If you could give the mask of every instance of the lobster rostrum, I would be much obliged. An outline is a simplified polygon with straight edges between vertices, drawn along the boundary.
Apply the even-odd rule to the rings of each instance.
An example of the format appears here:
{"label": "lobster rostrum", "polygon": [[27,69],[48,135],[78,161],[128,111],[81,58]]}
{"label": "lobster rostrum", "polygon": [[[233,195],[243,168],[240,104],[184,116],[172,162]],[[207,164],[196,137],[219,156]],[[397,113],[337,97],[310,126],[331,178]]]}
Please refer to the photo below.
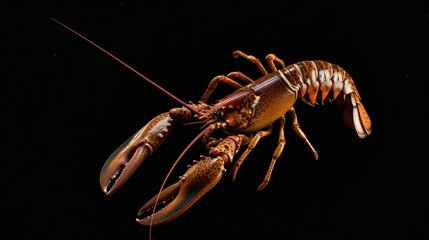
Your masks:
{"label": "lobster rostrum", "polygon": [[[134,72],[181,104],[182,106],[160,114],[154,118],[118,148],[108,159],[101,170],[100,183],[102,190],[108,195],[113,194],[128,180],[144,160],[151,156],[166,140],[174,128],[181,125],[193,123],[203,123],[202,131],[191,142],[178,158],[165,179],[158,194],[146,203],[138,212],[136,221],[143,225],[155,226],[169,222],[180,215],[217,184],[229,166],[234,181],[241,165],[262,138],[269,136],[272,132],[274,122],[279,121],[279,137],[278,144],[271,157],[271,162],[264,178],[258,189],[263,189],[269,182],[276,161],[283,151],[285,144],[284,129],[288,112],[292,119],[292,126],[297,135],[307,144],[315,159],[318,160],[318,154],[300,127],[294,105],[298,98],[311,106],[326,101],[338,101],[343,110],[344,125],[361,139],[371,134],[371,121],[362,103],[361,98],[350,75],[338,65],[319,60],[313,61],[303,61],[289,65],[273,54],[267,54],[266,60],[271,71],[269,73],[258,58],[235,50],[232,56],[244,58],[254,64],[262,74],[261,78],[253,80],[239,71],[214,77],[210,82],[206,91],[197,103],[184,103],[108,52],[68,27],[54,19],[57,22],[92,44]],[[189,148],[200,139],[208,152],[208,156],[200,156],[179,179],[179,181],[164,189],[165,184],[173,169]],[[225,84],[236,90],[212,105],[208,100],[219,84]],[[244,151],[239,150],[245,145]],[[234,160],[238,153],[238,159]]]}

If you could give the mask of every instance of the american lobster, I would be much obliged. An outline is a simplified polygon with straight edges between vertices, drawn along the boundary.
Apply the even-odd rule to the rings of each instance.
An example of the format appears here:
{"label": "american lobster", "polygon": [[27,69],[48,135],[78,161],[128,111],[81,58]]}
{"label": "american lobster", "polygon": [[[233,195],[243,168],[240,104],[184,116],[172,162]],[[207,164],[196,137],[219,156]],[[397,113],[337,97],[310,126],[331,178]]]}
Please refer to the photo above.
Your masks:
{"label": "american lobster", "polygon": [[[102,190],[108,195],[114,194],[128,180],[144,160],[152,155],[167,139],[174,127],[192,123],[203,123],[202,131],[191,142],[178,158],[165,179],[158,194],[146,203],[138,212],[136,221],[143,225],[154,226],[166,223],[179,216],[216,185],[226,171],[226,167],[232,164],[231,171],[233,181],[241,165],[262,138],[269,136],[272,132],[274,122],[279,121],[279,137],[278,144],[271,158],[271,162],[264,178],[258,189],[263,189],[269,182],[275,164],[285,146],[284,128],[287,112],[292,116],[292,126],[297,135],[307,144],[315,159],[318,160],[318,154],[300,127],[294,105],[298,98],[313,107],[316,103],[323,103],[327,98],[330,102],[337,100],[342,107],[345,126],[362,139],[371,134],[371,121],[363,105],[357,89],[350,75],[338,65],[324,61],[303,61],[286,66],[284,61],[273,54],[267,54],[266,59],[271,72],[268,72],[259,59],[237,50],[233,52],[233,56],[243,58],[254,64],[262,74],[261,78],[253,80],[239,71],[214,77],[210,82],[207,89],[198,103],[185,103],[168,92],[99,46],[53,18],[57,22],[107,54],[182,105],[167,112],[159,114],[119,147],[108,159],[101,170],[100,183]],[[200,139],[208,152],[208,156],[200,156],[200,160],[194,160],[194,164],[180,177],[179,181],[164,189],[167,178],[188,149]],[[208,100],[219,84],[225,84],[235,89],[232,93],[211,105]],[[235,156],[243,145],[247,147],[234,162]]]}

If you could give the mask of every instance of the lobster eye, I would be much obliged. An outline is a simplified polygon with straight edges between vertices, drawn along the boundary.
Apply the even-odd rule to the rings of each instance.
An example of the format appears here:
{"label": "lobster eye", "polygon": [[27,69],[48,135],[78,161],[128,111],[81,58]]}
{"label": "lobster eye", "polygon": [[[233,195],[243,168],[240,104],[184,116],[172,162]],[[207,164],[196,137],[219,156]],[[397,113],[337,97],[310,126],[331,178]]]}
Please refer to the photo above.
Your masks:
{"label": "lobster eye", "polygon": [[224,116],[224,112],[220,110],[217,110],[213,112],[213,118],[219,119],[223,117]]}

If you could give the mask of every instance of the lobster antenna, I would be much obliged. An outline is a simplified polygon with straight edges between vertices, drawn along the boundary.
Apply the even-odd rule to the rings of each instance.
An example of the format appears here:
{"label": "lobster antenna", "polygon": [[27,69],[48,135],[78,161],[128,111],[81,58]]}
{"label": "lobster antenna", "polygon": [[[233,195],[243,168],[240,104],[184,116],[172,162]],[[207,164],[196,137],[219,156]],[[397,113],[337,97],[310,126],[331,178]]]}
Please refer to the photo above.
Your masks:
{"label": "lobster antenna", "polygon": [[81,38],[95,47],[103,52],[107,55],[127,68],[140,77],[159,90],[174,100],[188,109],[192,112],[202,117],[202,113],[201,113],[197,111],[192,107],[188,104],[187,104],[172,94],[168,91],[157,84],[142,74],[114,55],[97,44],[87,38],[73,29],[71,28],[59,21],[54,18],[50,18],[54,21],[65,28]]}

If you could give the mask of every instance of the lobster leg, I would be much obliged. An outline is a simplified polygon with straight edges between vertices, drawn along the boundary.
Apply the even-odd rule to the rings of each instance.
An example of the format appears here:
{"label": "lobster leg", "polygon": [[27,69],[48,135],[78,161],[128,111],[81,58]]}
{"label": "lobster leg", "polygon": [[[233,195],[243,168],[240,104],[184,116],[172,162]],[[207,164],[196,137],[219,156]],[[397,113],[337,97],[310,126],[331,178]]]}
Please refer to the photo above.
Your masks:
{"label": "lobster leg", "polygon": [[283,151],[286,141],[284,133],[285,119],[286,115],[284,115],[280,118],[280,122],[279,137],[278,144],[274,152],[269,168],[263,181],[258,187],[258,190],[261,190],[266,187],[270,180],[272,172],[274,168],[276,161]]}
{"label": "lobster leg", "polygon": [[256,146],[262,138],[269,136],[272,132],[272,125],[270,125],[264,130],[258,131],[250,141],[250,142],[247,147],[247,149],[243,152],[239,158],[234,164],[231,175],[232,181],[235,181],[236,177],[237,174],[239,169],[249,154]]}
{"label": "lobster leg", "polygon": [[297,115],[295,110],[292,106],[288,112],[291,114],[293,122],[293,128],[296,133],[300,138],[306,142],[312,153],[316,161],[317,159],[318,161],[318,154],[317,152],[308,139],[305,134],[301,129],[299,125]]}
{"label": "lobster leg", "polygon": [[[249,84],[253,82],[253,80],[247,76],[240,72],[232,72],[225,76],[221,75],[213,78],[209,84],[208,88],[201,99],[202,102],[207,102],[208,99],[217,86],[219,82],[223,83],[238,89],[243,86],[234,80],[237,79],[241,80],[244,82]],[[268,75],[267,71],[258,58],[251,55],[248,55],[239,50],[233,51],[233,57],[238,58],[236,57],[241,57],[253,63],[260,71],[264,75]],[[266,58],[269,65],[273,72],[276,72],[277,70],[275,63],[276,62],[281,65],[281,69],[285,67],[284,61],[273,54],[268,54]]]}
{"label": "lobster leg", "polygon": [[236,79],[240,80],[248,84],[252,83],[254,81],[253,80],[242,73],[240,72],[232,72],[224,76],[225,75],[220,75],[213,78],[210,82],[206,91],[201,99],[202,102],[206,102],[213,92],[217,87],[219,83],[222,83],[230,86],[236,89],[243,87],[241,84],[236,81]]}
{"label": "lobster leg", "polygon": [[234,58],[240,57],[244,58],[249,61],[253,63],[260,71],[264,76],[267,75],[268,75],[268,73],[264,66],[262,64],[259,59],[251,55],[248,55],[239,50],[237,50],[233,52],[233,57],[236,57]]}
{"label": "lobster leg", "polygon": [[[226,170],[224,166],[230,164],[242,144],[245,144],[248,139],[245,135],[238,135],[236,136],[229,136],[223,140],[215,147],[211,149],[208,157],[202,156],[201,161],[194,161],[195,164],[188,169],[185,174],[181,176],[179,181],[162,191],[159,196],[155,196],[145,204],[138,213],[136,221],[143,225],[151,225],[155,226],[169,222],[179,216],[189,208],[199,199],[217,184]],[[153,213],[156,202],[158,211]]]}
{"label": "lobster leg", "polygon": [[279,58],[274,54],[271,53],[266,56],[266,60],[268,64],[273,72],[277,72],[278,70],[276,66],[275,67],[275,63],[281,64],[280,69],[286,68],[284,67],[286,66],[283,60]]}

